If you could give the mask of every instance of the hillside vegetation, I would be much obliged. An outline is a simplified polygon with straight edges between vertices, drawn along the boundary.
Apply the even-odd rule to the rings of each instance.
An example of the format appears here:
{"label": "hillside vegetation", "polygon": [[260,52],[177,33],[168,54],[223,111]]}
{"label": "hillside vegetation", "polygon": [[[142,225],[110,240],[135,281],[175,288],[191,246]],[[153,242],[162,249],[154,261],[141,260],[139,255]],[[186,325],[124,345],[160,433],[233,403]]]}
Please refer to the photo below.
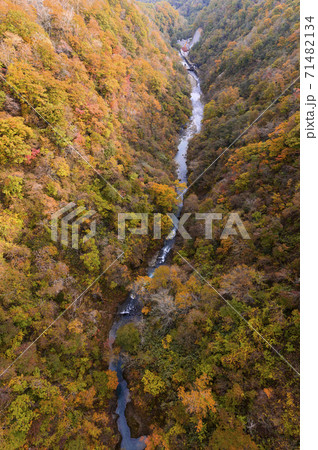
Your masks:
{"label": "hillside vegetation", "polygon": [[[298,390],[299,308],[299,106],[298,3],[293,1],[251,1],[213,0],[195,21],[194,28],[203,27],[203,37],[190,54],[190,58],[198,65],[206,103],[202,133],[193,139],[188,155],[190,188],[187,192],[184,211],[223,214],[224,219],[213,223],[213,241],[204,240],[204,223],[190,219],[185,226],[194,240],[178,240],[173,266],[160,268],[153,279],[142,277],[136,283],[135,288],[142,291],[145,305],[139,350],[131,358],[135,368],[130,380],[135,406],[148,420],[148,448],[230,449],[293,449],[299,447],[299,394]],[[252,239],[244,241],[240,235],[221,240],[220,236],[230,212],[238,213]],[[260,118],[238,141],[234,140],[262,114]],[[196,181],[197,177],[213,163],[211,167]],[[141,379],[144,392],[139,392]],[[234,142],[231,148],[220,156]]]}
{"label": "hillside vegetation", "polygon": [[[119,439],[116,425],[110,410],[118,380],[113,372],[108,372],[108,332],[118,305],[125,297],[127,286],[144,261],[153,244],[150,239],[134,236],[123,244],[117,240],[117,213],[121,211],[147,212],[157,207],[163,212],[172,210],[175,198],[173,157],[179,130],[189,116],[188,86],[186,74],[176,54],[164,40],[158,28],[134,3],[124,0],[14,1],[0,0],[0,201],[0,300],[1,333],[0,338],[0,373],[4,370],[124,251],[123,257],[105,272],[85,296],[81,297],[1,378],[0,401],[0,448],[12,449],[19,448],[114,448]],[[84,243],[81,238],[79,251],[52,241],[50,227],[51,215],[70,202],[96,212],[97,236]]]}
{"label": "hillside vegetation", "polygon": [[[174,7],[181,15],[187,18],[190,23],[191,23],[195,20],[197,15],[204,7],[209,5],[209,0],[168,0],[165,3],[170,2],[168,3]],[[159,3],[157,2],[163,3],[161,0],[142,0],[146,3]]]}
{"label": "hillside vegetation", "polygon": [[[144,3],[127,0],[0,0],[0,375],[0,442],[3,449],[115,449],[121,445],[115,417],[117,375],[108,369],[110,354],[108,335],[118,306],[132,288],[143,302],[142,319],[137,325],[131,323],[118,330],[115,351],[121,351],[132,401],[128,404],[127,415],[133,437],[146,436],[147,449],[232,449],[299,449],[299,82],[299,6],[296,0],[232,0],[149,2]],[[178,36],[200,27],[203,31],[201,41],[191,50],[190,59],[197,65],[205,102],[203,129],[192,141],[188,152],[189,177],[183,212],[220,213],[224,219],[213,222],[213,240],[204,239],[204,222],[190,218],[185,225],[193,239],[185,241],[178,237],[170,263],[157,269],[152,279],[144,275],[147,262],[163,243],[148,236],[128,234],[125,242],[117,239],[117,217],[119,212],[174,212],[177,204],[174,157],[180,130],[191,116],[188,76],[171,44]],[[70,202],[96,212],[97,236],[85,242],[88,223],[82,225],[78,251],[51,239],[51,216]],[[220,239],[229,213],[238,213],[251,239],[245,240],[239,234]],[[174,7],[189,19],[187,24]],[[168,219],[164,224],[166,234],[170,227]]]}

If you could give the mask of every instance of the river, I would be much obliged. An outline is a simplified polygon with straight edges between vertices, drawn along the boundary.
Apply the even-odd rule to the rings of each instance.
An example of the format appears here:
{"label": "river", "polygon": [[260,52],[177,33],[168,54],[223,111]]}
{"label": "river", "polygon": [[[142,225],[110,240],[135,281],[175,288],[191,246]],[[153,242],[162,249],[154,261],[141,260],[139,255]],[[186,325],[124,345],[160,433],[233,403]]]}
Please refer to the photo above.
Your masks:
{"label": "river", "polygon": [[[191,86],[192,115],[186,128],[181,133],[177,152],[175,159],[177,166],[177,173],[179,181],[183,183],[187,183],[187,151],[189,142],[195,134],[200,133],[204,107],[201,98],[202,95],[199,78],[193,71],[189,70],[189,66],[183,57],[182,63],[188,70]],[[127,422],[125,414],[126,406],[129,401],[129,389],[123,375],[122,357],[112,358],[109,365],[109,369],[116,372],[118,377],[117,398],[117,406],[116,413],[118,416],[117,425],[122,438],[121,443],[121,449],[128,450],[141,450],[146,448],[142,438],[135,439],[131,437],[131,432]],[[139,321],[141,317],[141,305],[136,295],[131,293],[123,304],[119,309],[118,316],[111,329],[109,336],[110,348],[116,339],[117,330],[126,323]],[[162,265],[164,265],[170,252],[174,245],[177,228],[174,226],[158,255],[155,264],[148,268],[147,275],[153,277],[155,269]],[[183,196],[180,196],[179,213],[180,215],[183,204]]]}

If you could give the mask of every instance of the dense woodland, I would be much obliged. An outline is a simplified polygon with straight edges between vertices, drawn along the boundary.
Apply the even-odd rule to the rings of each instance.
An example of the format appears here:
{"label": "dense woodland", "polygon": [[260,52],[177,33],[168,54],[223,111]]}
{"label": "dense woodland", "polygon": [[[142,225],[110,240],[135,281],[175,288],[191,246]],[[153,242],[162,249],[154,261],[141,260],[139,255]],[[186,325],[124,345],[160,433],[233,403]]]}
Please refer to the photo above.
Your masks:
{"label": "dense woodland", "polygon": [[[186,17],[187,23],[191,25],[196,18],[197,14],[205,7],[209,5],[210,0],[169,0],[165,1],[157,0],[145,0],[146,4],[147,3],[157,4],[157,8],[158,7],[158,3],[166,8],[166,3],[168,2],[180,13],[181,17]],[[189,32],[191,30],[186,27],[183,27],[183,31]],[[182,31],[181,29],[177,31]]]}
{"label": "dense woodland", "polygon": [[[297,81],[187,192],[184,211],[222,213],[226,220],[229,212],[238,212],[251,238],[244,241],[240,235],[221,240],[220,236],[226,221],[214,221],[214,240],[204,240],[204,223],[190,219],[186,227],[193,240],[179,240],[175,249],[173,266],[159,268],[153,280],[140,278],[134,287],[144,294],[144,319],[139,330],[141,339],[138,351],[133,349],[132,366],[129,370],[135,408],[148,418],[149,448],[274,449],[293,449],[299,447],[298,376],[226,303],[221,297],[188,266],[187,261],[280,353],[298,370],[299,306],[299,204],[299,111],[299,86]],[[198,65],[206,103],[203,130],[192,142],[188,155],[189,185],[298,77],[298,2],[216,0],[197,17],[194,28],[203,27],[202,41],[190,52],[191,60]],[[140,378],[145,393],[140,392]]]}
{"label": "dense woodland", "polygon": [[[121,254],[125,250],[124,256],[62,317],[1,378],[0,405],[0,432],[1,448],[114,448],[119,439],[110,404],[117,384],[115,374],[107,372],[108,362],[107,336],[117,306],[125,297],[128,285],[134,278],[154,244],[150,239],[134,236],[123,243],[117,240],[117,213],[121,211],[150,211],[158,207],[162,212],[171,210],[175,179],[173,157],[180,128],[190,115],[186,72],[156,25],[131,2],[118,0],[52,2],[2,1],[0,5],[0,52],[1,56],[0,89],[0,200],[1,339],[0,358],[1,372]],[[97,237],[81,244],[79,252],[52,241],[50,229],[51,214],[71,201],[96,211]],[[161,10],[161,16],[172,11]]]}
{"label": "dense woodland", "polygon": [[[123,354],[132,401],[126,410],[133,437],[146,436],[147,449],[299,449],[298,388],[299,379],[294,370],[265,343],[186,262],[187,260],[297,371],[299,338],[299,204],[299,86],[297,81],[284,92],[298,77],[298,1],[225,0],[142,3],[126,0],[0,0],[0,328],[0,372],[4,371],[124,250],[124,255],[0,378],[0,448],[97,449],[119,449],[120,438],[115,421],[117,374],[108,370],[109,356],[108,334],[117,308],[132,288],[143,300],[143,319],[119,329],[116,344]],[[179,133],[191,114],[188,77],[172,44],[185,29],[192,33],[200,26],[203,30],[201,41],[191,50],[190,59],[197,64],[206,105],[202,132],[192,140],[188,154],[189,185],[280,95],[279,99],[186,193],[184,211],[195,212],[239,213],[251,238],[245,241],[239,235],[220,240],[225,221],[214,222],[214,240],[204,240],[204,223],[190,219],[185,226],[194,239],[184,242],[179,236],[169,265],[158,268],[152,280],[145,276],[145,266],[161,244],[147,236],[127,235],[125,242],[117,239],[117,212],[174,212],[176,201],[175,156]],[[81,243],[78,251],[51,241],[50,216],[71,201],[96,211],[97,237]]]}

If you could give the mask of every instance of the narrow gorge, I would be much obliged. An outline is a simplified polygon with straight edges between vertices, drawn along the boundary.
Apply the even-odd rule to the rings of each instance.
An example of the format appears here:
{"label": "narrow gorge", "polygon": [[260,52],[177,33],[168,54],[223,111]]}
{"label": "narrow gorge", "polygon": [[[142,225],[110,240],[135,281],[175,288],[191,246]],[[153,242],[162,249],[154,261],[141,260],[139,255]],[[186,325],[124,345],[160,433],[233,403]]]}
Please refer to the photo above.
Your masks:
{"label": "narrow gorge", "polygon": [[[146,450],[299,449],[299,151],[300,147],[299,78],[299,1],[291,0],[0,0],[0,447],[5,449],[92,450]],[[184,238],[170,219],[187,213],[186,229],[190,238]],[[149,217],[143,233],[131,232],[142,225],[136,214]],[[155,216],[161,217],[161,238],[154,238]],[[124,240],[119,237],[120,219],[127,214]],[[223,233],[230,217],[240,218],[227,233]],[[204,218],[212,212],[214,219],[207,228]],[[247,231],[248,239],[240,234],[240,224]]]}
{"label": "narrow gorge", "polygon": [[[180,52],[180,57],[185,68],[188,70],[191,87],[191,93],[192,115],[185,129],[181,131],[178,149],[175,159],[177,166],[177,174],[179,182],[186,185],[187,181],[187,151],[189,142],[195,134],[200,133],[204,107],[202,101],[202,95],[199,77],[191,68],[191,65]],[[124,375],[125,368],[121,356],[112,357],[109,365],[109,369],[116,372],[118,378],[117,397],[118,397],[116,413],[118,416],[117,422],[119,431],[121,436],[121,448],[128,450],[137,450],[145,448],[145,444],[143,439],[131,438],[131,432],[127,423],[125,414],[126,406],[129,401],[129,391]],[[111,346],[115,342],[117,330],[121,327],[131,322],[136,323],[142,318],[142,303],[138,296],[138,292],[131,292],[123,305],[120,306],[118,314],[119,318],[114,322],[109,335],[109,342]],[[156,269],[166,263],[168,256],[174,245],[177,231],[177,227],[173,226],[170,233],[165,240],[163,246],[156,256],[155,261],[147,271],[147,276],[152,278]],[[182,212],[183,202],[183,195],[181,194],[176,215],[178,218]],[[192,41],[199,41],[196,33]]]}

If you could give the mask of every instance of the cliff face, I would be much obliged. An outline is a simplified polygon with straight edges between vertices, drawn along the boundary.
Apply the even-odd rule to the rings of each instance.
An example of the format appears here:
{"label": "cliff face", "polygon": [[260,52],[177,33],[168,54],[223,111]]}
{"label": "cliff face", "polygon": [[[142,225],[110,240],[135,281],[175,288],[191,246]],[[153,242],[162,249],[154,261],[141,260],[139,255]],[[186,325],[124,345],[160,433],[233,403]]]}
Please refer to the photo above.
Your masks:
{"label": "cliff face", "polygon": [[[189,105],[186,72],[154,23],[130,1],[2,1],[0,5],[0,155],[1,167],[0,171],[1,333],[0,364],[2,373],[60,314],[65,313],[1,378],[1,440],[7,448],[35,447],[92,448],[114,448],[118,438],[113,432],[112,417],[107,411],[116,386],[116,377],[104,370],[108,367],[108,348],[106,340],[116,307],[123,298],[132,276],[140,267],[150,246],[150,240],[132,238],[123,245],[117,240],[117,212],[122,211],[148,212],[155,206],[154,190],[160,188],[163,195],[173,193],[174,171],[173,155],[179,130],[189,116]],[[71,202],[88,210],[94,210],[97,227],[96,236],[86,242],[82,239],[89,230],[87,224],[82,226],[78,250],[66,245],[61,245],[59,228],[57,243],[51,237],[50,223],[52,215]],[[70,304],[112,264],[123,250],[125,255],[104,273],[85,295],[66,311]],[[161,204],[161,210],[172,208]]]}

